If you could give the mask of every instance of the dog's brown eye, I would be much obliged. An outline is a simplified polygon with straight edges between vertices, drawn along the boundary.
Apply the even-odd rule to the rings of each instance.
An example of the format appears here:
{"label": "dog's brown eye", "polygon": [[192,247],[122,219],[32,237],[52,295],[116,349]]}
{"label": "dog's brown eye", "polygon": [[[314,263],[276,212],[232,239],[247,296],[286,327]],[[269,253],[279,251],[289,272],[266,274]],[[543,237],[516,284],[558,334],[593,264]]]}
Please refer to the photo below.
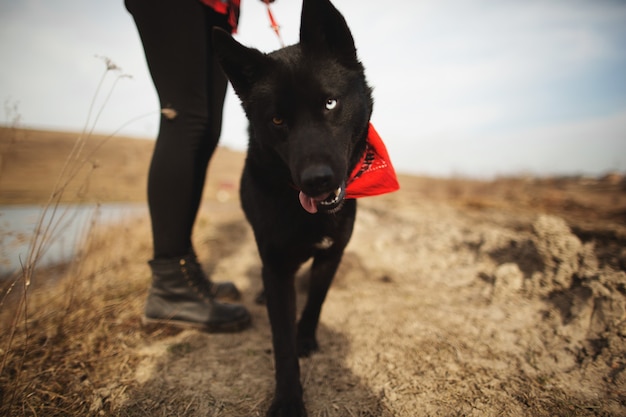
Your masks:
{"label": "dog's brown eye", "polygon": [[272,123],[277,126],[282,125],[284,122],[285,121],[281,118],[276,116],[272,118]]}
{"label": "dog's brown eye", "polygon": [[337,104],[337,100],[335,99],[328,99],[325,104],[325,108],[328,110],[332,110],[336,108]]}

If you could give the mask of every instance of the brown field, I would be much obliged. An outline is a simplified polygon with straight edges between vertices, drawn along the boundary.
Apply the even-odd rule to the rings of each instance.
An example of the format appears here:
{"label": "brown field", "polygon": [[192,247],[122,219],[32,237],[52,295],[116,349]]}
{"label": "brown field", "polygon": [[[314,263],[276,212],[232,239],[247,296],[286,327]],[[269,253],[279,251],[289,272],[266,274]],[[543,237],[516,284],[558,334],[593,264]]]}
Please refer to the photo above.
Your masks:
{"label": "brown field", "polygon": [[[626,416],[626,186],[621,175],[597,179],[573,178],[504,178],[488,181],[400,176],[402,190],[391,195],[361,200],[355,233],[322,314],[319,332],[320,352],[300,362],[309,416]],[[260,266],[251,232],[238,205],[237,186],[244,155],[221,148],[214,157],[194,240],[202,263],[215,280],[232,280],[243,290],[244,302],[253,314],[253,328],[238,334],[211,335],[195,331],[142,329],[140,318],[150,278],[146,262],[150,256],[149,224],[146,214],[106,228],[94,226],[74,263],[27,273],[33,283],[28,287],[22,274],[4,285],[0,298],[0,416],[261,416],[271,398],[273,370],[269,327],[264,308],[252,302],[260,287]],[[88,137],[80,154],[71,158],[66,176],[58,177],[79,135],[70,133],[0,129],[0,204],[44,203],[59,196],[61,201],[144,201],[147,169],[153,142],[133,139]]]}

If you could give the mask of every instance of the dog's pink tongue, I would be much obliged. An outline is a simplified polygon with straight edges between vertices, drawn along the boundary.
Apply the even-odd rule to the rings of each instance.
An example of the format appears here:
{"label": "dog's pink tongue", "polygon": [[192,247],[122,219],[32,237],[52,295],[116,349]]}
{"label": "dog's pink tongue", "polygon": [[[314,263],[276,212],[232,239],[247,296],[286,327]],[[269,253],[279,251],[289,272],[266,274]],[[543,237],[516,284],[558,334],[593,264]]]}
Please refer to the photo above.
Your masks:
{"label": "dog's pink tongue", "polygon": [[314,214],[318,211],[317,207],[317,203],[315,199],[307,195],[301,191],[300,191],[299,195],[299,199],[302,206],[306,211],[312,214]]}

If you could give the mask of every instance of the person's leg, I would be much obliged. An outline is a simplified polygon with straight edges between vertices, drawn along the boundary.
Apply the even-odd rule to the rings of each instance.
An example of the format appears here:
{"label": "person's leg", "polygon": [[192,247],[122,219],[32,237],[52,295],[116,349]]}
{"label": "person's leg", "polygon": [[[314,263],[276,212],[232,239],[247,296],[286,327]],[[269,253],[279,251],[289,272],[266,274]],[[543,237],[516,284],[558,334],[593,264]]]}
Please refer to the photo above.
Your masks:
{"label": "person's leg", "polygon": [[127,5],[135,20],[140,34],[149,68],[159,96],[161,108],[170,110],[161,116],[160,129],[150,167],[148,185],[148,199],[152,224],[155,259],[182,256],[193,252],[191,234],[202,195],[208,163],[218,141],[221,127],[222,109],[227,82],[225,77],[215,65],[210,42],[210,30],[215,24],[226,27],[226,17],[216,13],[196,0],[162,0],[158,1],[128,0]]}
{"label": "person's leg", "polygon": [[215,301],[216,297],[237,298],[239,293],[232,283],[213,284],[207,278],[196,260],[191,241],[191,235],[202,195],[208,163],[217,144],[220,134],[222,109],[226,87],[226,78],[216,69],[211,48],[211,29],[215,24],[226,28],[226,18],[215,13],[197,0],[126,0],[126,6],[134,18],[141,38],[151,75],[155,85],[163,112],[148,179],[148,198],[153,232],[154,258],[150,263],[153,274],[152,284],[146,305],[144,321],[151,323],[172,323],[177,325],[199,327],[210,331],[239,330],[250,322],[250,315],[243,306],[222,304]]}

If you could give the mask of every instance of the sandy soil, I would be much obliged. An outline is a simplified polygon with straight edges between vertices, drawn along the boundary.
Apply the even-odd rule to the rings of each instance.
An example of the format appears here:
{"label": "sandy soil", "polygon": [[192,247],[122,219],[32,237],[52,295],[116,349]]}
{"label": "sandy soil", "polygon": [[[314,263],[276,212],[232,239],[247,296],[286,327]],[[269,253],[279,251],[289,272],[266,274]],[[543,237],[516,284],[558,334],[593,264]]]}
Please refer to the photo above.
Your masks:
{"label": "sandy soil", "polygon": [[[538,216],[527,231],[514,219],[491,215],[469,215],[443,204],[420,202],[407,204],[401,193],[394,197],[373,199],[362,204],[356,233],[323,312],[319,336],[322,352],[302,361],[307,403],[312,416],[361,416],[616,415],[626,413],[626,398],[624,297],[626,274],[600,265],[592,244],[583,244],[559,217]],[[177,415],[183,404],[195,410],[187,415],[253,415],[266,404],[271,392],[272,366],[270,336],[264,308],[253,306],[252,299],[259,287],[259,261],[246,223],[239,217],[212,225],[213,232],[206,237],[203,253],[215,280],[234,280],[246,293],[246,303],[253,311],[255,324],[252,330],[236,336],[211,336],[187,331],[143,347],[135,375],[139,384],[122,409],[129,412],[162,407]]]}
{"label": "sandy soil", "polygon": [[[323,309],[318,336],[321,352],[300,361],[309,416],[626,416],[626,192],[620,180],[558,180],[510,179],[484,183],[460,179],[440,180],[403,176],[397,194],[361,200],[354,236]],[[1,410],[13,415],[225,416],[262,416],[273,390],[273,367],[269,326],[264,307],[252,301],[260,288],[260,264],[251,232],[239,208],[236,193],[241,155],[222,150],[213,164],[203,209],[194,236],[199,257],[214,280],[228,280],[237,283],[253,316],[253,327],[239,334],[212,335],[194,331],[141,329],[139,319],[149,281],[149,226],[145,215],[108,230],[93,230],[78,263],[69,267],[63,280],[51,287],[43,284],[30,294],[28,320],[18,319],[12,348],[2,338]],[[306,268],[302,268],[299,300],[305,298]],[[15,315],[6,304],[0,313]]]}

